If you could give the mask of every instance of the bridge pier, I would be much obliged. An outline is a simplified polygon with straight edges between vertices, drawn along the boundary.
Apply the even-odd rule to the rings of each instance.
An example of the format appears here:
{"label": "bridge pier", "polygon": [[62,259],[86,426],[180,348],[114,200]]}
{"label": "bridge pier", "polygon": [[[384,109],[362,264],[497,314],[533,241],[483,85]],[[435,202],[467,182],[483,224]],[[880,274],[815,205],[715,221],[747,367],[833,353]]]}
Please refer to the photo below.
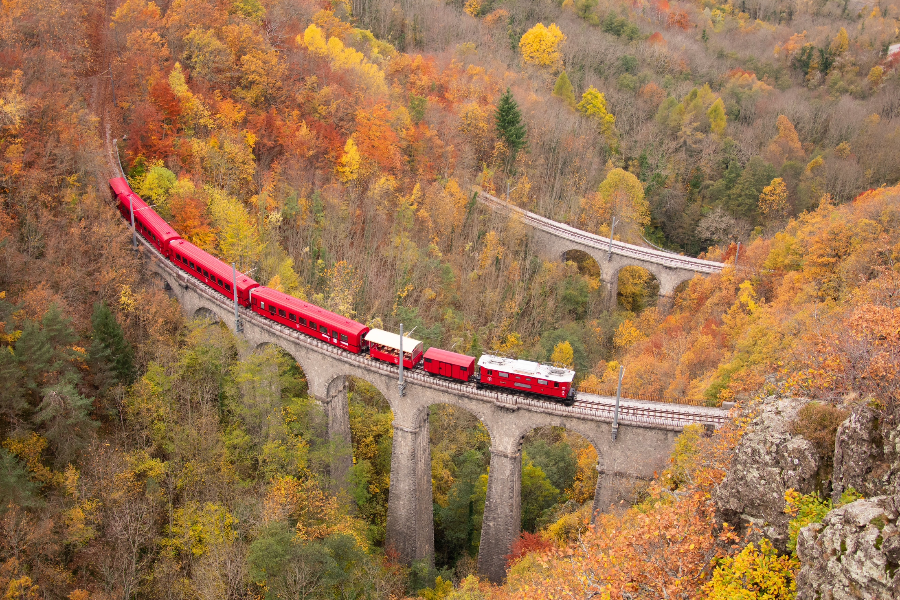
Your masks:
{"label": "bridge pier", "polygon": [[675,291],[680,284],[691,279],[691,277],[686,277],[684,273],[678,272],[674,272],[670,269],[661,268],[657,270],[654,274],[660,285],[658,296],[657,308],[661,315],[665,315],[669,313],[674,306]]}
{"label": "bridge pier", "polygon": [[618,282],[618,270],[609,279],[609,281],[603,279],[603,283],[607,286],[608,291],[607,306],[608,310],[613,311],[617,308]]}
{"label": "bridge pier", "polygon": [[396,412],[393,427],[393,438],[386,532],[386,547],[397,552],[399,560],[407,565],[418,560],[428,560],[430,565],[434,565],[434,542],[432,489],[428,413],[427,409],[410,423],[405,423]]}
{"label": "bridge pier", "polygon": [[522,462],[521,450],[517,448],[513,451],[492,447],[486,500],[482,523],[481,538],[477,564],[477,572],[495,583],[501,584],[506,574],[506,557],[510,553],[512,545],[521,533],[521,482]]}
{"label": "bridge pier", "polygon": [[331,452],[329,469],[334,492],[346,491],[348,487],[349,472],[352,465],[352,453],[351,434],[349,421],[348,382],[346,377],[337,377],[328,384],[325,396],[316,398],[324,409],[328,420],[328,437]]}

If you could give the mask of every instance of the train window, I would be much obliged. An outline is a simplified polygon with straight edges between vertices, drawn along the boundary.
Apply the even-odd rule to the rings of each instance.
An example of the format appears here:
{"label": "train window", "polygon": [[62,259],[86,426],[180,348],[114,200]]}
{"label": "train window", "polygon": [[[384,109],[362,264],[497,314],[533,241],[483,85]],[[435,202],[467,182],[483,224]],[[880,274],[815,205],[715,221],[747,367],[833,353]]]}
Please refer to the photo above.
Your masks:
{"label": "train window", "polygon": [[279,308],[278,311],[279,316],[283,318],[286,318],[287,315],[285,310]]}
{"label": "train window", "polygon": [[340,341],[344,343],[348,343],[349,340],[347,335],[343,334],[341,334],[340,337]]}
{"label": "train window", "polygon": [[311,320],[309,322],[309,327],[314,330],[318,329],[317,328],[317,326],[315,322]]}
{"label": "train window", "polygon": [[501,377],[508,378],[508,373],[500,372],[498,372],[498,375]]}
{"label": "train window", "polygon": [[225,290],[230,292],[231,291],[231,287],[230,284],[226,283],[224,285]]}
{"label": "train window", "polygon": [[276,313],[276,307],[270,304],[269,308],[270,314],[275,315]]}
{"label": "train window", "polygon": [[559,387],[559,382],[554,382],[554,387],[557,388]]}
{"label": "train window", "polygon": [[426,364],[430,364],[432,363],[432,359],[428,358],[426,358],[425,361]]}
{"label": "train window", "polygon": [[465,367],[461,367],[460,369],[461,373],[465,373],[467,372],[467,368]]}
{"label": "train window", "polygon": [[259,305],[261,309],[265,309],[265,302],[260,300]]}
{"label": "train window", "polygon": [[195,267],[194,263],[192,261],[188,261],[191,269],[194,269]]}
{"label": "train window", "polygon": [[293,322],[297,322],[297,318],[295,314],[291,313],[289,313],[289,320]]}
{"label": "train window", "polygon": [[326,326],[324,325],[319,325],[319,332],[327,334],[328,332],[328,330]]}
{"label": "train window", "polygon": [[528,384],[516,382],[515,383],[514,385],[518,387],[527,389],[531,389],[532,386]]}
{"label": "train window", "polygon": [[487,370],[487,374],[490,375],[492,375],[492,370]]}
{"label": "train window", "polygon": [[180,261],[181,260],[181,256],[176,252],[176,259]]}
{"label": "train window", "polygon": [[207,270],[203,269],[202,271],[205,278],[210,278],[210,276]]}
{"label": "train window", "polygon": [[306,326],[307,324],[306,319],[301,317],[299,319],[299,323],[302,325]]}
{"label": "train window", "polygon": [[538,384],[543,385],[547,385],[548,383],[546,380],[538,379]]}

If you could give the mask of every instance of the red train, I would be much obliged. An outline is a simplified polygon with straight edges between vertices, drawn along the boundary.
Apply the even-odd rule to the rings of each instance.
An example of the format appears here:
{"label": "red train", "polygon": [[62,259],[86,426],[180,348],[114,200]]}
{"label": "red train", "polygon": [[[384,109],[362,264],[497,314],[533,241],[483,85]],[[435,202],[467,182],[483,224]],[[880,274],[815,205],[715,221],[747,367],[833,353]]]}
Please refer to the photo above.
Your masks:
{"label": "red train", "polygon": [[[132,191],[124,177],[108,181],[116,197],[120,213],[130,222],[133,218],[136,231],[181,269],[220,294],[232,300],[236,297],[239,304],[270,320],[355,354],[367,353],[372,358],[393,364],[400,363],[400,335],[372,328],[286,294],[263,286],[243,273],[233,271],[232,267],[179,236],[158,214]],[[417,369],[421,363],[424,371],[435,376],[523,393],[551,398],[569,404],[574,401],[575,391],[573,387],[574,371],[528,361],[483,355],[477,360],[473,357],[435,348],[423,352],[423,342],[404,335],[402,339],[404,368]]]}

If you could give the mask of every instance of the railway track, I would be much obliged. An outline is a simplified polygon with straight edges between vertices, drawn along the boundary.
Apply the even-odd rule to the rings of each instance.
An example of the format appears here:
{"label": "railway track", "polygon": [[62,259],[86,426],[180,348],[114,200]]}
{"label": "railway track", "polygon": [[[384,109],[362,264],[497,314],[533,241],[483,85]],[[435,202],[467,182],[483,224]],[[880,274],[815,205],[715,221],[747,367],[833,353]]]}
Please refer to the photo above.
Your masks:
{"label": "railway track", "polygon": [[[549,414],[612,423],[614,416],[615,398],[579,393],[573,405],[569,406],[537,397],[512,394],[480,388],[473,384],[435,377],[418,367],[404,372],[407,381],[423,386],[488,402],[510,410],[527,410]],[[651,402],[623,399],[619,405],[619,423],[673,430],[679,430],[689,424],[709,424],[719,428],[728,418],[726,410],[673,404],[657,405]],[[251,323],[275,335],[366,370],[398,378],[398,367],[341,349],[271,321],[244,307],[239,307],[240,318],[246,323]],[[191,288],[229,315],[234,310],[233,303],[209,287],[184,273],[141,236],[137,236],[144,249],[177,282]]]}
{"label": "railway track", "polygon": [[[603,251],[608,251],[610,247],[610,239],[579,230],[568,225],[554,221],[510,204],[481,190],[476,190],[478,199],[484,204],[495,210],[518,214],[523,222],[533,227],[563,238]],[[707,274],[720,272],[724,267],[723,263],[688,257],[613,240],[611,253],[637,260]]]}

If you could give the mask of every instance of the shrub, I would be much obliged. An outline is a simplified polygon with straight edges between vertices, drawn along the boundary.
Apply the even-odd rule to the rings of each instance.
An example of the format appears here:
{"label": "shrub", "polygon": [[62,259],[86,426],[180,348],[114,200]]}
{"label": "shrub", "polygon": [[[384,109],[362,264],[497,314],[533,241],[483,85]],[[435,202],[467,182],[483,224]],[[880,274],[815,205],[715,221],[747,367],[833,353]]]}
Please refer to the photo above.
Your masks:
{"label": "shrub", "polygon": [[714,572],[711,580],[704,588],[707,600],[721,600],[763,598],[773,600],[794,598],[796,591],[796,584],[792,574],[799,566],[796,560],[786,556],[778,556],[770,541],[764,538],[760,541],[758,550],[753,543],[748,544],[737,556],[724,558]]}
{"label": "shrub", "polygon": [[800,409],[796,419],[791,426],[791,433],[802,436],[813,444],[820,457],[830,464],[833,459],[835,441],[837,428],[848,416],[847,412],[831,405],[817,402],[811,402]]}

